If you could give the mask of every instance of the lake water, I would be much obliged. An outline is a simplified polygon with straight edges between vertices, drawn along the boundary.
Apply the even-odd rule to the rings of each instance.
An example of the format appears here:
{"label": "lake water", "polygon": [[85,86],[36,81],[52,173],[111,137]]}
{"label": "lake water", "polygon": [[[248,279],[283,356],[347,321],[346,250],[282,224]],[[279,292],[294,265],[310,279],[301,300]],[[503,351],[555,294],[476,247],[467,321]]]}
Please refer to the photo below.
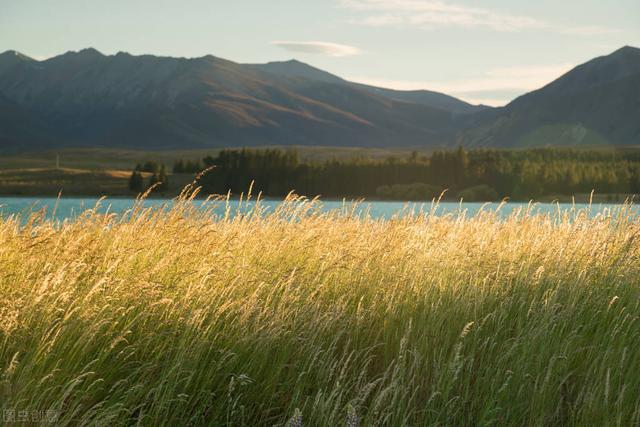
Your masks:
{"label": "lake water", "polygon": [[[63,220],[75,218],[85,210],[94,208],[99,198],[63,198],[59,200],[52,197],[0,197],[0,216],[20,215],[24,218],[31,212],[39,211],[44,208],[48,219]],[[466,203],[442,202],[433,212],[437,215],[456,214],[463,210],[467,216],[473,216],[481,210],[495,210],[499,208],[499,214],[504,217],[510,215],[516,211],[528,210],[532,213],[547,214],[554,214],[560,211],[589,208],[588,204],[563,204],[541,203],[534,204],[510,202],[501,206],[497,203]],[[429,211],[432,207],[430,203],[380,201],[364,201],[358,205],[357,212],[361,213],[366,210],[371,217],[388,219],[403,212],[420,210]],[[135,201],[131,199],[115,198],[102,200],[98,208],[99,212],[103,213],[110,212],[119,214],[125,212],[133,207]],[[589,210],[589,215],[593,216],[618,211],[622,205],[610,204],[593,204]],[[143,206],[157,208],[170,207],[174,201],[167,199],[150,199],[144,201]],[[341,201],[321,201],[321,207],[323,211],[335,210],[345,207],[345,203]],[[260,202],[266,212],[272,211],[283,201],[271,199],[265,199]],[[226,207],[223,202],[219,202],[214,205],[214,213],[223,215]],[[247,205],[244,201],[239,212],[249,212],[255,204],[252,200]],[[232,213],[237,212],[238,200],[233,200],[228,203]],[[212,202],[206,203],[197,199],[194,204],[199,207],[212,207]],[[631,212],[634,217],[640,216],[639,206],[631,206]],[[346,206],[352,206],[351,202],[347,202]]]}

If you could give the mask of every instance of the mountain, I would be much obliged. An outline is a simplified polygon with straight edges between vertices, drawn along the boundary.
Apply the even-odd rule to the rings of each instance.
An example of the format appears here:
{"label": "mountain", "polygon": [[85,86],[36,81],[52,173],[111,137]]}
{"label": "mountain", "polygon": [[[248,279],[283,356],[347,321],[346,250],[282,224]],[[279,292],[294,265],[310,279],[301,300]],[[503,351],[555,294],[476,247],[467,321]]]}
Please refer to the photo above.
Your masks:
{"label": "mountain", "polygon": [[424,90],[415,90],[405,91],[388,89],[357,83],[347,81],[339,77],[296,60],[291,60],[282,62],[272,62],[264,64],[252,64],[250,66],[256,69],[267,72],[277,76],[285,76],[291,78],[298,78],[329,83],[342,84],[393,100],[418,104],[441,109],[455,113],[470,113],[480,111],[489,107],[473,105],[448,95],[432,91]]}
{"label": "mountain", "polygon": [[425,90],[411,90],[405,91],[382,88],[356,83],[351,84],[357,87],[362,88],[372,93],[383,96],[387,98],[399,101],[414,103],[431,106],[455,113],[460,114],[467,114],[477,112],[491,108],[484,105],[473,105],[451,96],[437,92]]}
{"label": "mountain", "polygon": [[287,61],[281,61],[271,62],[264,64],[245,64],[250,68],[269,73],[275,76],[297,79],[303,79],[328,83],[347,84],[348,82],[337,76],[294,59]]}
{"label": "mountain", "polygon": [[480,113],[471,118],[465,129],[459,134],[458,141],[468,146],[492,146],[517,147],[538,145],[599,145],[612,144],[627,145],[640,143],[640,49],[626,46],[609,55],[596,58],[576,67],[564,75],[540,89],[521,96],[504,107]]}
{"label": "mountain", "polygon": [[45,141],[47,137],[46,132],[41,123],[17,104],[0,94],[0,147],[5,147],[13,151],[20,148],[15,141],[34,141],[36,140]]}
{"label": "mountain", "polygon": [[76,52],[70,52],[42,61],[37,61],[12,51],[0,55],[0,91],[6,106],[0,105],[0,122],[11,121],[15,126],[0,133],[0,148],[71,146],[111,146],[148,149],[276,145],[377,146],[383,147],[445,145],[455,130],[454,111],[425,103],[407,102],[380,95],[297,61],[259,65],[241,64],[211,56],[188,59],[147,55],[135,56],[121,52],[110,57],[91,48]]}
{"label": "mountain", "polygon": [[579,66],[542,88],[522,96],[501,108],[475,106],[447,95],[429,91],[400,91],[355,83],[295,60],[262,64],[242,64],[209,55],[198,58],[180,58],[125,54],[105,55],[92,48],[66,53],[41,62],[14,51],[0,53],[0,150],[63,147],[116,147],[146,149],[294,145],[382,147],[435,147],[461,145],[474,146],[517,147],[548,145],[640,144],[640,49],[625,46],[609,55],[597,58]]}

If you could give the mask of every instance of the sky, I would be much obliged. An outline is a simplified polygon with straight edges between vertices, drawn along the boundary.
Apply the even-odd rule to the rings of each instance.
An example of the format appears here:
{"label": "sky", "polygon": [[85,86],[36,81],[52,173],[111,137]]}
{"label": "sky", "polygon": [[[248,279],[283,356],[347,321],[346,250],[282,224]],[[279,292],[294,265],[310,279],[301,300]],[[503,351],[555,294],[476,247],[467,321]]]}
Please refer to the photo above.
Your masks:
{"label": "sky", "polygon": [[473,103],[502,106],[517,96],[540,87],[579,64],[595,57],[608,54],[625,45],[640,47],[640,0],[482,0],[165,0],[0,0],[0,51],[15,50],[37,59],[45,59],[68,51],[93,47],[108,55],[123,51],[135,54],[194,57],[210,54],[241,63],[260,63],[294,58],[350,80],[397,89],[427,89],[443,92]]}

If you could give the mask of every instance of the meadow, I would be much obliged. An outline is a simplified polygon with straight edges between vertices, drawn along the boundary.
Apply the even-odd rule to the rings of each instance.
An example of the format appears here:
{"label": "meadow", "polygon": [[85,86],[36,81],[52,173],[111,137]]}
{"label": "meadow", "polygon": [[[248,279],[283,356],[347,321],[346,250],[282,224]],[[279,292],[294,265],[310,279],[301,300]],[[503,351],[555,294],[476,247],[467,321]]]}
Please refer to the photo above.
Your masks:
{"label": "meadow", "polygon": [[319,211],[318,202],[289,196],[278,210],[262,216],[259,208],[215,219],[185,202],[163,211],[136,208],[122,217],[89,211],[75,221],[53,224],[37,213],[27,220],[8,216],[0,220],[0,411],[49,411],[58,425],[364,426],[443,425],[636,425],[640,423],[640,225],[625,208],[591,218],[586,210],[535,216],[524,210],[503,219],[491,211],[473,216],[408,213],[389,220],[372,219],[347,208],[329,212]]}

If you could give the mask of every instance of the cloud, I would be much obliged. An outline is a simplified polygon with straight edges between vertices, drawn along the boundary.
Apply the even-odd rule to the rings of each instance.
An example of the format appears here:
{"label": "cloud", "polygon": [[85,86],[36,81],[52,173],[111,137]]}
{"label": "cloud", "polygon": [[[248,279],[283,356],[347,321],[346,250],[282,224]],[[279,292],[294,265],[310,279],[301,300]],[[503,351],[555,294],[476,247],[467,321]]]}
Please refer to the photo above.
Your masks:
{"label": "cloud", "polygon": [[481,77],[472,79],[460,79],[445,81],[426,81],[383,79],[356,76],[348,78],[348,80],[371,85],[399,90],[414,90],[425,89],[444,93],[461,98],[469,102],[497,106],[506,104],[516,96],[539,88],[556,79],[574,67],[571,63],[550,65],[539,65],[495,68],[488,71]]}
{"label": "cloud", "polygon": [[328,42],[316,41],[306,41],[302,42],[290,41],[273,41],[271,44],[292,52],[311,54],[320,54],[333,57],[342,57],[358,55],[362,53],[360,49],[356,47],[347,45]]}
{"label": "cloud", "polygon": [[456,5],[438,0],[337,0],[340,7],[352,10],[362,15],[350,22],[371,26],[409,26],[423,28],[450,27],[473,28],[486,28],[500,32],[511,32],[529,30],[547,30],[565,34],[588,36],[613,33],[619,30],[596,26],[576,27],[561,26],[526,16],[506,14],[486,9]]}

